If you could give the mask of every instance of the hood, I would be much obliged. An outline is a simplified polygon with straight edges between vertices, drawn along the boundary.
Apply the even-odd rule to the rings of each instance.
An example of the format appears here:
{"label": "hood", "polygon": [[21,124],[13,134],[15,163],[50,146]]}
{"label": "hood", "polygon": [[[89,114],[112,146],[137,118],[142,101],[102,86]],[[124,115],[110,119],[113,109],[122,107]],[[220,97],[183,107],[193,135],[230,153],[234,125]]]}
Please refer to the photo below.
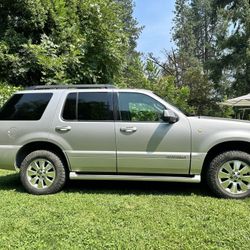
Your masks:
{"label": "hood", "polygon": [[210,121],[214,121],[217,122],[215,121],[221,122],[219,121],[223,122],[221,121],[228,122],[232,122],[237,123],[250,124],[250,121],[246,120],[235,119],[229,118],[216,117],[204,116],[192,116],[194,117],[189,117],[187,118],[195,119],[206,120]]}
{"label": "hood", "polygon": [[250,132],[250,121],[223,118],[199,116],[200,117],[188,117],[188,119],[190,123],[192,129],[196,128],[201,129],[205,131],[209,131],[215,133],[218,131],[242,131],[246,131]]}

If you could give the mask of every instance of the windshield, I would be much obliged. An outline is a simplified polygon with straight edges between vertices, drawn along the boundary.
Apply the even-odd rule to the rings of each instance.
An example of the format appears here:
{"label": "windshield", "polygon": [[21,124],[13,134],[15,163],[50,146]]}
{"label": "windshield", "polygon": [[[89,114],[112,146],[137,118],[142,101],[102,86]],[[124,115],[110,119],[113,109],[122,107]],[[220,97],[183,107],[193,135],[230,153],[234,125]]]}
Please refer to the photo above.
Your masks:
{"label": "windshield", "polygon": [[191,116],[193,115],[187,112],[183,109],[179,107],[175,106],[177,105],[175,104],[171,101],[170,101],[168,97],[164,96],[164,97],[155,93],[154,94],[165,101],[176,109],[180,112],[186,115],[187,116]]}

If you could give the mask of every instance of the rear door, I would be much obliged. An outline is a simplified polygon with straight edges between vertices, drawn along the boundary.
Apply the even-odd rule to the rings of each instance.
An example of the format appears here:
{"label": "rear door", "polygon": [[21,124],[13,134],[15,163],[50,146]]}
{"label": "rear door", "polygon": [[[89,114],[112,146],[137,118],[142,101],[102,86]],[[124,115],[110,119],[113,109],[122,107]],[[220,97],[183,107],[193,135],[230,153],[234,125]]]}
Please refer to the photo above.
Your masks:
{"label": "rear door", "polygon": [[84,91],[75,91],[67,94],[63,109],[62,109],[60,117],[54,121],[54,128],[60,141],[63,141],[67,148],[65,151],[68,157],[72,170],[72,171],[83,172],[101,172],[109,173],[116,172],[116,153],[114,128],[113,105],[113,91],[100,91],[86,90]]}

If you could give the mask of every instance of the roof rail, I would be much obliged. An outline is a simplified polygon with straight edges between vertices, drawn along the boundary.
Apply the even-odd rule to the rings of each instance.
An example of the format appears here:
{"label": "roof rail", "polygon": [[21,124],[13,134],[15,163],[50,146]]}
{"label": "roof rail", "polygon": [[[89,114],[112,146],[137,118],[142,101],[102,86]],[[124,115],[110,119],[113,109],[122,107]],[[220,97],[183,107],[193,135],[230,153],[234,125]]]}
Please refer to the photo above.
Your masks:
{"label": "roof rail", "polygon": [[55,89],[115,89],[116,87],[116,86],[109,84],[82,84],[80,85],[45,85],[31,86],[26,88],[26,90],[38,90]]}

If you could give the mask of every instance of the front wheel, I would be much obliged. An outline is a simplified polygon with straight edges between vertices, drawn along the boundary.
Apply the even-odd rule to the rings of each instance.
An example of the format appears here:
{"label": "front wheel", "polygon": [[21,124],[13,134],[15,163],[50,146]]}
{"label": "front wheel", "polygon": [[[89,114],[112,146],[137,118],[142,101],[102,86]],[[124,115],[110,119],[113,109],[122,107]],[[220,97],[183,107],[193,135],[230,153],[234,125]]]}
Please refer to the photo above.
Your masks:
{"label": "front wheel", "polygon": [[65,183],[66,179],[66,172],[62,162],[58,156],[52,152],[44,150],[38,150],[32,152],[26,156],[21,165],[20,170],[20,176],[22,184],[29,193],[38,195],[55,193],[61,190]]}
{"label": "front wheel", "polygon": [[225,198],[233,198],[237,199],[249,197],[250,195],[250,154],[240,151],[229,151],[224,153],[223,153],[214,158],[210,164],[209,168],[207,172],[207,182],[212,191],[220,197]]}

